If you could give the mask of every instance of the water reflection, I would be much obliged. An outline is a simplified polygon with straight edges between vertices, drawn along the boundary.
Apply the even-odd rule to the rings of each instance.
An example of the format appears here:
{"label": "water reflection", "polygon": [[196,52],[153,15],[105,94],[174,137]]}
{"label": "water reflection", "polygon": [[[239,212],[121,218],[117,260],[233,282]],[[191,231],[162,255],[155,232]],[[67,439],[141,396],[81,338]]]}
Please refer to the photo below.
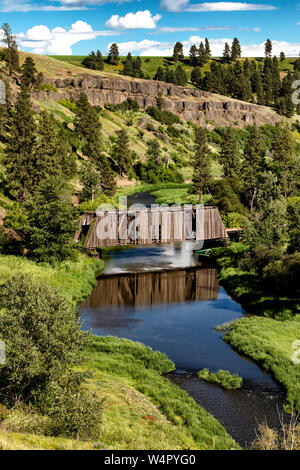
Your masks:
{"label": "water reflection", "polygon": [[97,287],[93,292],[89,299],[83,304],[83,308],[100,308],[103,306],[116,306],[120,307],[131,306],[141,306],[157,304],[180,303],[191,301],[217,300],[220,289],[217,278],[215,269],[207,269],[195,270],[185,270],[166,272],[161,272],[101,277],[98,281]]}

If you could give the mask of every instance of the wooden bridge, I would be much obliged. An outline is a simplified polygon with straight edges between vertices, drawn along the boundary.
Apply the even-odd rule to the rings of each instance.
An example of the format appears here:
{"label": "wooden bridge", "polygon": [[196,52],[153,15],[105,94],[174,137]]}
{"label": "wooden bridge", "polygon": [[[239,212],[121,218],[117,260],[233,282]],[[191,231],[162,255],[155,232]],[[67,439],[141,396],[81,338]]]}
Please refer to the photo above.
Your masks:
{"label": "wooden bridge", "polygon": [[85,238],[84,246],[89,251],[104,247],[123,245],[147,245],[163,243],[181,242],[186,240],[213,241],[226,240],[228,236],[219,212],[218,208],[214,206],[160,206],[149,208],[131,208],[127,210],[104,210],[96,212],[86,212],[82,214],[80,222],[80,230],[76,237],[77,241],[81,235]]}

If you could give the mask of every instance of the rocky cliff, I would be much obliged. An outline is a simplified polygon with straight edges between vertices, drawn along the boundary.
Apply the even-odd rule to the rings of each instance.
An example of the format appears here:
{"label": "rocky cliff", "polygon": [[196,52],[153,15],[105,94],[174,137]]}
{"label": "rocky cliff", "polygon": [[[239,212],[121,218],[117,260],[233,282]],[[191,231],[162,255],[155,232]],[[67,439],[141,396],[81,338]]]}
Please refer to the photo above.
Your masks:
{"label": "rocky cliff", "polygon": [[188,87],[181,87],[157,81],[140,80],[104,75],[93,75],[85,74],[74,76],[69,72],[70,76],[66,78],[47,79],[47,83],[56,87],[57,91],[41,92],[35,94],[34,98],[38,101],[54,101],[72,97],[76,99],[82,91],[86,93],[91,104],[104,107],[105,104],[120,104],[129,97],[136,100],[142,109],[156,105],[156,98],[160,92],[163,96],[165,109],[179,115],[182,119],[191,121],[199,125],[208,127],[213,125],[222,126],[234,125],[240,127],[256,123],[260,125],[268,123],[274,124],[282,119],[272,109],[218,95]]}

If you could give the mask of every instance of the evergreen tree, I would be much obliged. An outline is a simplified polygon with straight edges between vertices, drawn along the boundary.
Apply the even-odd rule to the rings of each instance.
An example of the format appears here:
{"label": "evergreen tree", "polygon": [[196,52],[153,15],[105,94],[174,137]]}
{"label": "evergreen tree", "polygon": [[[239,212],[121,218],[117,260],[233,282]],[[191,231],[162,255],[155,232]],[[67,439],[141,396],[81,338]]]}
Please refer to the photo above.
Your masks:
{"label": "evergreen tree", "polygon": [[94,70],[98,70],[102,71],[104,68],[104,60],[101,52],[98,50],[96,54],[95,53],[93,50],[83,61],[82,64],[86,66],[88,68]]}
{"label": "evergreen tree", "polygon": [[34,63],[33,59],[29,56],[25,60],[23,65],[22,66],[21,83],[23,87],[28,87],[29,89],[35,86],[36,82],[37,70]]}
{"label": "evergreen tree", "polygon": [[191,74],[191,83],[196,86],[199,87],[201,86],[202,80],[202,75],[201,70],[199,66],[198,66],[194,68]]}
{"label": "evergreen tree", "polygon": [[198,55],[199,59],[198,60],[199,66],[202,67],[204,66],[206,62],[206,58],[205,49],[203,42],[201,42],[199,46]]}
{"label": "evergreen tree", "polygon": [[8,188],[13,196],[20,201],[25,201],[29,192],[33,186],[35,169],[34,167],[33,150],[35,143],[36,131],[36,127],[33,116],[33,112],[29,93],[27,88],[22,88],[18,95],[14,111],[10,123],[10,134],[7,141],[7,145],[5,151],[4,163],[8,181]]}
{"label": "evergreen tree", "polygon": [[129,145],[129,138],[127,133],[125,129],[122,129],[118,134],[117,142],[114,145],[112,149],[112,157],[118,169],[119,175],[122,176],[128,173],[132,165],[132,154]]}
{"label": "evergreen tree", "polygon": [[129,52],[126,59],[124,66],[124,75],[130,76],[132,77],[134,76],[133,63],[133,59],[131,53]]}
{"label": "evergreen tree", "polygon": [[244,160],[242,165],[243,185],[243,190],[244,196],[248,203],[251,211],[253,211],[256,198],[257,198],[259,187],[259,181],[260,175],[265,171],[265,163],[266,147],[262,137],[261,131],[254,124],[250,129],[248,138],[246,142],[244,153]]}
{"label": "evergreen tree", "polygon": [[192,165],[194,169],[193,182],[193,187],[199,195],[199,201],[202,205],[203,192],[209,189],[212,181],[211,169],[210,156],[210,151],[208,145],[207,133],[204,128],[198,127],[195,132],[195,150],[192,161]]}
{"label": "evergreen tree", "polygon": [[174,62],[177,62],[184,59],[183,46],[184,45],[180,42],[177,42],[174,47],[173,54],[173,58]]}
{"label": "evergreen tree", "polygon": [[176,85],[183,86],[185,86],[188,82],[188,78],[186,73],[182,67],[181,65],[178,65],[175,71],[175,79],[173,83]]}
{"label": "evergreen tree", "polygon": [[168,66],[166,69],[165,80],[167,83],[171,83],[174,84],[175,82],[175,74],[174,70],[169,68]]}
{"label": "evergreen tree", "polygon": [[209,61],[211,57],[211,52],[209,40],[206,37],[205,40],[205,63]]}
{"label": "evergreen tree", "polygon": [[276,131],[273,138],[272,144],[272,148],[274,168],[279,179],[285,199],[288,195],[292,195],[296,185],[296,150],[295,141],[292,133],[287,124],[280,123],[276,125]]}
{"label": "evergreen tree", "polygon": [[39,261],[48,262],[62,261],[74,255],[74,238],[75,234],[78,229],[76,222],[76,211],[73,207],[71,193],[64,179],[59,177],[50,176],[41,182],[35,194],[34,200],[29,203],[28,211],[29,217],[28,226],[26,230],[26,240],[29,251],[29,256]]}
{"label": "evergreen tree", "polygon": [[164,101],[162,93],[158,93],[157,97],[156,98],[156,105],[159,110],[163,110],[164,106]]}
{"label": "evergreen tree", "polygon": [[161,67],[158,67],[157,71],[153,79],[159,81],[165,81],[166,76],[165,75],[164,69],[160,66]]}
{"label": "evergreen tree", "polygon": [[80,172],[80,181],[82,185],[82,190],[80,196],[80,201],[94,201],[101,193],[101,176],[99,172],[94,165],[90,162],[85,162],[82,169]]}
{"label": "evergreen tree", "polygon": [[5,62],[6,60],[8,71],[10,76],[15,72],[19,72],[19,56],[17,44],[16,39],[12,32],[11,28],[8,23],[4,23],[1,28],[3,32],[3,38],[2,40],[6,46],[4,57]]}
{"label": "evergreen tree", "polygon": [[224,173],[224,177],[232,181],[237,178],[239,170],[240,164],[240,159],[239,154],[238,143],[233,130],[230,126],[229,128],[225,129],[220,152],[219,160],[223,167]]}
{"label": "evergreen tree", "polygon": [[226,41],[225,46],[223,54],[223,59],[226,64],[229,64],[231,60],[231,52],[229,44]]}
{"label": "evergreen tree", "polygon": [[270,39],[267,39],[266,43],[265,44],[265,57],[271,57],[272,53],[272,43]]}
{"label": "evergreen tree", "polygon": [[190,54],[189,52],[190,60],[190,66],[191,64],[194,68],[198,63],[198,50],[196,46],[197,45],[192,45],[190,49]]}
{"label": "evergreen tree", "polygon": [[91,162],[95,165],[101,176],[101,185],[103,193],[110,195],[115,191],[115,181],[114,176],[106,156],[102,151],[103,146],[102,142],[101,125],[97,111],[89,104],[88,99],[85,93],[81,93],[77,102],[76,114],[76,119],[74,125],[74,129],[78,136],[83,141],[82,150],[85,155],[90,158]]}
{"label": "evergreen tree", "polygon": [[113,43],[110,47],[109,53],[108,55],[107,62],[112,65],[118,65],[120,59],[119,56],[119,52],[118,45],[115,43]]}
{"label": "evergreen tree", "polygon": [[241,57],[242,52],[241,49],[240,43],[238,39],[234,37],[231,49],[231,60],[234,61]]}
{"label": "evergreen tree", "polygon": [[37,135],[35,145],[33,150],[34,158],[34,183],[37,185],[48,176],[59,176],[67,178],[73,176],[74,170],[74,160],[70,154],[70,148],[60,129],[52,115],[46,112],[42,112],[39,117],[39,123],[37,129]]}
{"label": "evergreen tree", "polygon": [[152,163],[156,165],[160,165],[161,163],[161,150],[160,145],[158,139],[152,139],[154,140],[149,140],[147,143],[147,150],[146,155],[150,163],[152,162]]}
{"label": "evergreen tree", "polygon": [[137,56],[135,60],[133,62],[133,67],[134,77],[139,78],[143,78],[144,76],[144,74],[142,68],[142,61],[140,56]]}
{"label": "evergreen tree", "polygon": [[281,62],[285,60],[286,56],[285,58],[285,54],[286,53],[282,52],[280,54],[280,60]]}

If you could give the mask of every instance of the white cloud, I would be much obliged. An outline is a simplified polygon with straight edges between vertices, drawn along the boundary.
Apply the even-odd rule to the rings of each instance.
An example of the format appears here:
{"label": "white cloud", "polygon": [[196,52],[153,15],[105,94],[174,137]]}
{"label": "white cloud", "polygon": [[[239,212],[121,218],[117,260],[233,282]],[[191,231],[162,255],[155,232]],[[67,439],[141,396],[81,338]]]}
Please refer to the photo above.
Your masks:
{"label": "white cloud", "polygon": [[262,31],[261,27],[254,27],[253,30],[255,32],[261,32]]}
{"label": "white cloud", "polygon": [[[120,43],[118,44],[121,55],[125,55],[129,52],[143,56],[171,56],[173,52],[174,43],[168,42],[151,41],[146,39],[139,42],[133,41]],[[295,57],[299,55],[300,47],[300,43],[291,43],[283,41],[279,41],[273,40],[273,53],[279,56],[280,52],[284,51],[287,57]],[[260,44],[254,44],[242,45],[242,53],[243,57],[264,57],[265,53],[265,44],[264,42]],[[221,38],[219,39],[209,39],[211,47],[212,53],[215,56],[222,56],[226,42],[230,44],[232,43],[232,39],[228,38]],[[188,56],[191,45],[194,44],[199,45],[201,41],[204,42],[205,38],[196,35],[190,37],[188,41],[183,41],[184,50],[184,54]]]}
{"label": "white cloud", "polygon": [[163,33],[182,32],[188,32],[207,31],[228,30],[232,29],[232,27],[228,26],[221,27],[213,26],[207,26],[205,27],[163,27],[158,30],[159,33]]}
{"label": "white cloud", "polygon": [[194,4],[190,4],[190,0],[161,0],[160,7],[164,10],[172,12],[180,12],[184,11],[191,12],[196,12],[231,11],[245,11],[268,10],[274,10],[277,8],[271,5],[259,4],[255,4],[240,2],[207,2]]}
{"label": "white cloud", "polygon": [[127,13],[123,18],[118,15],[113,15],[110,19],[106,21],[105,25],[110,28],[126,30],[139,29],[155,29],[158,21],[163,17],[158,14],[152,17],[152,14],[148,9],[144,11],[138,11],[135,13]]}
{"label": "white cloud", "polygon": [[25,33],[21,33],[17,35],[18,41],[20,47],[32,49],[32,53],[41,54],[66,55],[72,55],[72,46],[82,40],[89,40],[97,38],[99,36],[111,36],[119,33],[108,31],[94,31],[91,25],[83,21],[74,22],[69,30],[66,30],[60,27],[57,27],[51,30],[46,25],[38,25],[31,28]]}
{"label": "white cloud", "polygon": [[0,0],[0,12],[18,12],[41,11],[63,11],[86,10],[90,7],[97,6],[101,6],[108,3],[128,3],[135,0],[49,0],[50,4],[46,5],[42,3],[36,3],[25,0]]}

